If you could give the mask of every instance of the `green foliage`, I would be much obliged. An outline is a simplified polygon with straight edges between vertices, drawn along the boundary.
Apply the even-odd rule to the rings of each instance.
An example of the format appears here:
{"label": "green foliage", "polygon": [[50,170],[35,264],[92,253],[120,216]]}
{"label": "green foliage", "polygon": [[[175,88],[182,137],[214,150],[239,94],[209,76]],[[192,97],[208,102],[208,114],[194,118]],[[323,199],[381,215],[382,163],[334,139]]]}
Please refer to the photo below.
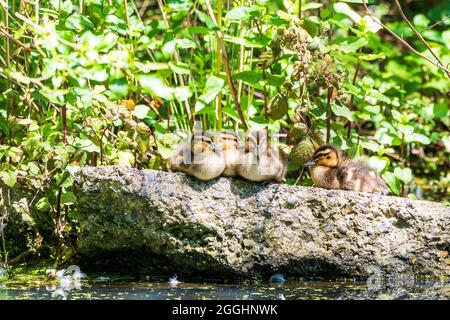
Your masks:
{"label": "green foliage", "polygon": [[[243,125],[228,82],[233,81],[244,118],[252,129],[267,127],[290,133],[282,145],[292,161],[290,176],[294,177],[313,149],[327,139],[352,156],[369,155],[369,164],[380,171],[394,193],[449,201],[450,189],[449,156],[450,152],[449,79],[443,71],[403,47],[368,16],[360,1],[301,1],[301,19],[299,19],[299,1],[252,1],[249,6],[233,2],[213,1],[218,26],[212,20],[203,1],[166,1],[162,14],[156,3],[141,17],[135,3],[116,0],[67,1],[39,1],[39,13],[33,6],[10,6],[8,17],[3,11],[0,27],[3,31],[0,43],[0,179],[8,188],[20,181],[42,191],[35,205],[43,214],[66,212],[77,201],[71,185],[77,167],[87,165],[123,165],[164,170],[172,150],[182,137],[176,130],[192,130],[196,120],[203,128],[236,129]],[[438,2],[429,7],[414,1],[414,6],[405,11],[445,66],[450,64],[448,20],[435,24],[449,14],[448,8]],[[374,15],[421,52],[429,56],[427,50],[387,1],[371,1],[375,8]],[[222,32],[227,52],[228,61],[221,52],[217,34],[218,28]],[[232,73],[227,80],[226,63]]]}

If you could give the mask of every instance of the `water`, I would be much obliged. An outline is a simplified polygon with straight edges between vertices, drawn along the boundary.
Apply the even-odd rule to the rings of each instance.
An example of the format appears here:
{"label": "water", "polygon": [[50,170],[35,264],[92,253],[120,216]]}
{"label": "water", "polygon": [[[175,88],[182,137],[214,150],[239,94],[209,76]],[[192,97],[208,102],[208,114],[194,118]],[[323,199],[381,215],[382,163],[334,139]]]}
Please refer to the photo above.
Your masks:
{"label": "water", "polygon": [[205,283],[185,283],[179,278],[178,282],[145,281],[133,281],[113,280],[107,276],[100,277],[79,279],[75,281],[65,280],[49,280],[42,278],[24,281],[20,279],[0,280],[0,299],[31,299],[35,300],[62,299],[118,299],[122,300],[143,299],[159,300],[172,299],[218,299],[247,300],[272,299],[276,300],[337,299],[450,299],[450,282],[422,280],[413,282],[393,285],[384,284],[375,288],[367,285],[366,281],[358,281],[350,279],[338,279],[331,281],[317,279],[289,281],[282,283],[255,283],[230,285]]}

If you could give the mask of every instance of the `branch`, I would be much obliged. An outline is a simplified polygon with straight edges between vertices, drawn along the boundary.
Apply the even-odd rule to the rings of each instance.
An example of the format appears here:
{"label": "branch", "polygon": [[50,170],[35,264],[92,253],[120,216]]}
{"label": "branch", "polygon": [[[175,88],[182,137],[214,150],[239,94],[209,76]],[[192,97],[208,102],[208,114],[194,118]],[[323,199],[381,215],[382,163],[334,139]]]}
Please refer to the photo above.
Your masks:
{"label": "branch", "polygon": [[25,51],[30,52],[33,50],[30,47],[16,39],[5,30],[1,28],[0,29],[0,33],[2,34],[13,41],[16,44],[23,48]]}
{"label": "branch", "polygon": [[369,9],[365,0],[361,0],[366,10],[368,15],[371,17],[374,22],[378,24],[395,38],[405,46],[411,51],[417,55],[421,57],[435,66],[436,66],[444,71],[448,74],[450,73],[450,70],[448,69],[439,62],[434,61],[423,54],[419,52],[409,44],[403,39],[396,34],[391,30],[384,24],[373,16]]}
{"label": "branch", "polygon": [[450,15],[447,16],[441,20],[435,23],[420,30],[419,32],[421,32],[428,29],[431,29],[444,22],[448,19],[450,18]]}
{"label": "branch", "polygon": [[[417,36],[440,65],[443,66],[443,65],[439,58],[438,57],[422,36],[414,27],[408,19],[404,13],[400,4],[398,0],[396,0],[396,4],[400,14],[402,18],[403,18],[410,28]],[[446,70],[444,70],[449,78],[450,78],[450,71]]]}
{"label": "branch", "polygon": [[226,77],[230,91],[241,121],[243,126],[246,131],[248,128],[244,115],[241,108],[240,103],[237,97],[236,90],[233,83],[226,49],[225,44],[223,39],[223,35],[219,27],[209,0],[206,0],[206,4],[207,10],[214,24],[217,29],[216,34],[221,46],[223,58],[223,63],[226,74]]}

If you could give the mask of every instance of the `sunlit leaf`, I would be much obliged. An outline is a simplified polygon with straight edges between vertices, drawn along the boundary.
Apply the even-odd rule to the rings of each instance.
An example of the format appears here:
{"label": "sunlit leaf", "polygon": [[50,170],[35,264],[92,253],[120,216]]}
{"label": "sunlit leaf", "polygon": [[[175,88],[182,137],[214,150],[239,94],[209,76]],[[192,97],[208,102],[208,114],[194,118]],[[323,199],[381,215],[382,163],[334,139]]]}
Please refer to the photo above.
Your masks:
{"label": "sunlit leaf", "polygon": [[361,16],[351,8],[348,4],[342,2],[338,2],[334,4],[334,8],[335,12],[344,14],[350,18],[354,23],[359,24],[361,19]]}
{"label": "sunlit leaf", "polygon": [[145,105],[139,104],[138,105],[137,104],[132,112],[133,116],[137,117],[138,119],[142,119],[146,118],[148,113],[150,109],[151,108]]}
{"label": "sunlit leaf", "polygon": [[391,190],[394,194],[399,195],[401,190],[400,189],[400,185],[399,181],[393,173],[388,171],[389,172],[385,172],[382,176],[383,178],[386,182]]}
{"label": "sunlit leaf", "polygon": [[348,120],[353,121],[353,117],[352,113],[348,107],[335,103],[336,104],[332,104],[331,107],[332,110],[335,115],[343,117],[347,119]]}
{"label": "sunlit leaf", "polygon": [[412,179],[412,172],[410,168],[404,168],[396,167],[394,170],[394,174],[396,178],[397,178],[406,184],[408,184]]}

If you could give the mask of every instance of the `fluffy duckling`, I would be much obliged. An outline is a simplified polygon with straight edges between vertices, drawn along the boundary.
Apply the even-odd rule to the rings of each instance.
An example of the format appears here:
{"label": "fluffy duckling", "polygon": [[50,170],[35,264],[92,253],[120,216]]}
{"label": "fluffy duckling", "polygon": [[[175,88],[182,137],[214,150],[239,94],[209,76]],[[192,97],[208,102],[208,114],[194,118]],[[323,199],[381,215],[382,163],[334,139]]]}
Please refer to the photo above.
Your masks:
{"label": "fluffy duckling", "polygon": [[206,131],[197,131],[189,140],[181,144],[179,148],[175,152],[170,161],[172,170],[182,171],[203,181],[209,181],[221,175],[225,169],[225,162],[221,153],[221,149],[213,141],[211,134]]}
{"label": "fluffy duckling", "polygon": [[390,190],[377,171],[371,168],[363,162],[349,160],[341,154],[333,145],[328,144],[320,147],[315,151],[312,159],[304,164],[310,168],[311,176],[315,186],[328,189],[338,189],[364,192],[388,194]]}
{"label": "fluffy duckling", "polygon": [[238,135],[233,132],[227,132],[223,131],[215,134],[214,140],[218,147],[221,151],[222,156],[225,162],[225,169],[222,175],[229,177],[233,177],[237,176],[237,167],[239,162],[240,156],[241,151],[244,149],[244,145],[240,139]]}
{"label": "fluffy duckling", "polygon": [[283,155],[277,147],[269,144],[268,137],[268,133],[266,129],[263,130],[255,131],[249,133],[246,138],[245,147],[244,151],[241,156],[237,170],[238,175],[248,180],[257,182],[273,180],[280,182],[284,181],[284,177],[286,172],[286,163]]}

